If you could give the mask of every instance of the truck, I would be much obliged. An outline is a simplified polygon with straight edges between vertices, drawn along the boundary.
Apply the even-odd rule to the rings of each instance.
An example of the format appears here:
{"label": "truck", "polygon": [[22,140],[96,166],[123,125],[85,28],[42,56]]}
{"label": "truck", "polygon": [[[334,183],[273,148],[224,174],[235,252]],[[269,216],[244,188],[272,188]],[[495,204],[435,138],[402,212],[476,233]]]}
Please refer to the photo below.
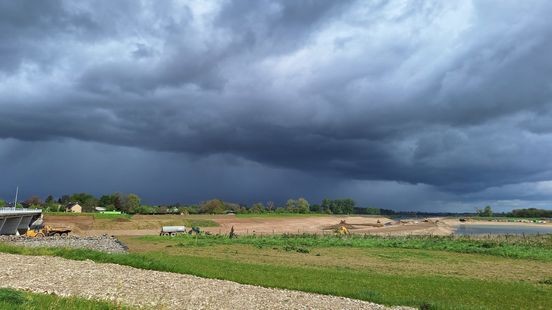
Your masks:
{"label": "truck", "polygon": [[186,227],[184,226],[162,226],[160,233],[160,236],[172,236],[172,237],[176,236],[180,234],[185,234],[186,232]]}
{"label": "truck", "polygon": [[36,225],[38,226],[33,226],[26,231],[25,235],[26,237],[37,238],[48,236],[63,237],[67,237],[71,231],[70,227],[64,226],[41,225]]}

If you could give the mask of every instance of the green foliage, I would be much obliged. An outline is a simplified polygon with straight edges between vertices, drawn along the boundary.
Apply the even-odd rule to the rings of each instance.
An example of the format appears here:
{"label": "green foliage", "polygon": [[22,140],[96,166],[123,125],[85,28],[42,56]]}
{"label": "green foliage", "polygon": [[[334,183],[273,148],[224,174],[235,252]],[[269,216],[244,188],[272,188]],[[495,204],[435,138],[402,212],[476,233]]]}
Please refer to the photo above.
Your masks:
{"label": "green foliage", "polygon": [[328,213],[330,212],[334,214],[352,214],[355,208],[355,201],[349,198],[346,198],[342,199],[335,199],[333,200],[329,199],[325,199],[323,200],[321,205],[321,209]]}
{"label": "green foliage", "polygon": [[1,199],[0,200],[0,208],[5,207],[6,204],[5,200]]}
{"label": "green foliage", "polygon": [[135,194],[129,194],[126,196],[124,209],[128,210],[129,213],[136,213],[135,211],[139,209],[141,205],[141,201],[139,197]]}
{"label": "green foliage", "polygon": [[491,207],[490,206],[486,206],[483,210],[479,209],[477,209],[478,216],[483,217],[491,217],[493,216],[493,212]]}
{"label": "green foliage", "polygon": [[257,214],[266,212],[265,206],[261,203],[259,202],[254,204],[253,204],[249,210],[250,213],[254,213]]}
{"label": "green foliage", "polygon": [[200,214],[201,213],[214,214],[220,214],[224,213],[225,209],[226,209],[223,201],[219,199],[213,199],[202,203],[199,209]]}
{"label": "green foliage", "polygon": [[309,206],[309,202],[304,198],[300,198],[296,200],[293,199],[289,199],[286,204],[285,209],[286,212],[295,213],[299,213],[303,214],[311,212],[310,211]]}
{"label": "green foliage", "polygon": [[548,210],[532,208],[527,208],[529,209],[515,209],[510,213],[506,215],[510,217],[529,218],[552,218],[552,210]]}
{"label": "green foliage", "polygon": [[65,298],[47,294],[30,293],[6,288],[0,288],[0,309],[28,310],[51,309],[67,309],[71,310],[90,309],[129,309],[126,307],[101,301],[96,301],[73,297],[69,298]]}
{"label": "green foliage", "polygon": [[93,195],[86,193],[76,193],[70,196],[70,202],[77,203],[78,203],[83,207],[82,211],[85,212],[93,212],[96,206],[97,208],[98,204],[98,201]]}
{"label": "green foliage", "polygon": [[370,208],[370,207],[365,209],[365,214],[374,215],[380,215],[381,213],[381,209],[377,208]]}
{"label": "green foliage", "polygon": [[0,303],[17,304],[22,304],[26,302],[26,298],[22,292],[9,289],[0,289]]}

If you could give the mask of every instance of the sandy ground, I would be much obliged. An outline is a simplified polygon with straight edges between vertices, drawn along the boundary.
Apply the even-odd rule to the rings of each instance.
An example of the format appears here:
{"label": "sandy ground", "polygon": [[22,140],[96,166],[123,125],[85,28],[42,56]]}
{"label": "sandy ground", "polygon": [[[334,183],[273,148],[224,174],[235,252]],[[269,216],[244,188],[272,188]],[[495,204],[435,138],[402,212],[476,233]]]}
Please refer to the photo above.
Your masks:
{"label": "sandy ground", "polygon": [[[220,227],[205,228],[206,230],[215,233],[224,233],[230,231],[232,226],[237,234],[266,234],[297,233],[311,233],[324,234],[333,233],[330,226],[337,225],[343,220],[348,224],[355,227],[348,230],[353,233],[386,234],[400,235],[405,234],[450,234],[452,231],[445,225],[426,222],[412,222],[405,224],[397,223],[389,218],[381,217],[351,216],[291,217],[272,218],[268,217],[262,218],[242,218],[231,216],[225,218],[220,218],[215,220],[220,224]],[[378,220],[380,224],[393,223],[393,225],[378,227],[369,226],[378,224]]]}
{"label": "sandy ground", "polygon": [[[421,220],[413,220],[403,223],[397,222],[385,217],[359,216],[281,216],[239,217],[231,215],[199,216],[202,220],[207,218],[219,223],[219,227],[205,227],[204,230],[214,234],[228,234],[233,226],[237,235],[247,235],[254,234],[261,235],[289,233],[296,234],[306,233],[327,234],[333,233],[333,226],[338,225],[342,220],[353,227],[349,229],[351,233],[364,234],[398,235],[417,234],[447,235],[453,232],[453,225],[444,223],[438,219],[433,219],[429,223]],[[117,223],[108,229],[97,229],[92,218],[83,216],[49,216],[44,219],[48,224],[69,226],[74,228],[74,234],[86,236],[103,235],[103,234],[121,236],[158,235],[162,224],[156,225],[160,229],[152,229],[151,224],[156,216],[138,216],[132,219],[132,223]],[[140,228],[146,222],[150,223],[147,229]],[[182,217],[175,215],[174,220],[182,219]],[[139,228],[129,228],[133,226]],[[384,227],[375,227],[379,225]]]}
{"label": "sandy ground", "polygon": [[[229,281],[202,278],[189,275],[138,269],[114,264],[100,264],[89,261],[75,261],[56,257],[38,256],[31,259],[25,256],[0,253],[0,287],[8,287],[43,293],[52,293],[62,296],[75,296],[92,299],[108,300],[127,305],[147,307],[153,309],[391,309],[384,306],[368,302],[346,298],[279,289],[273,289],[250,285],[244,285]],[[405,307],[396,307],[393,309],[413,309]]]}

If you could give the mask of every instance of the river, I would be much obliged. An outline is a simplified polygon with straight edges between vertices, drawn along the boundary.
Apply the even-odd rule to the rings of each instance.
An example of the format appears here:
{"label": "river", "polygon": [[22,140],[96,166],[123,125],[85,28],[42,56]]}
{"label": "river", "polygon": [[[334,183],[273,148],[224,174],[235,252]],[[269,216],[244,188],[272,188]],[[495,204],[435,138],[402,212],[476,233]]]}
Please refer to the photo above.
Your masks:
{"label": "river", "polygon": [[516,224],[508,225],[503,225],[481,224],[483,225],[473,224],[466,225],[461,224],[457,228],[453,234],[460,235],[467,235],[490,234],[552,234],[552,226],[547,225],[545,226],[515,225]]}

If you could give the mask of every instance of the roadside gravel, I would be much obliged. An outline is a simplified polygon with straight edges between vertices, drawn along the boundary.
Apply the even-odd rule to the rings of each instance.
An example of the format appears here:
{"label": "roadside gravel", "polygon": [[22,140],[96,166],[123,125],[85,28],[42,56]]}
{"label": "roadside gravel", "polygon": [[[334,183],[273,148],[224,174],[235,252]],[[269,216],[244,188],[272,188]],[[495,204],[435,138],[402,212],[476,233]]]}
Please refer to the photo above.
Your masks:
{"label": "roadside gravel", "polygon": [[98,236],[82,237],[78,236],[55,237],[30,238],[22,236],[0,236],[0,242],[4,242],[27,247],[56,247],[79,248],[89,249],[111,253],[121,253],[127,251],[127,247],[114,237],[106,235]]}
{"label": "roadside gravel", "polygon": [[390,308],[376,304],[352,299],[287,290],[266,288],[221,280],[208,279],[187,275],[138,269],[126,266],[111,264],[101,264],[90,261],[76,261],[55,257],[40,256],[34,257],[0,253],[0,287],[7,287],[45,293],[52,293],[63,296],[77,296],[86,298],[107,300],[126,305],[159,309],[413,309],[406,307]]}

